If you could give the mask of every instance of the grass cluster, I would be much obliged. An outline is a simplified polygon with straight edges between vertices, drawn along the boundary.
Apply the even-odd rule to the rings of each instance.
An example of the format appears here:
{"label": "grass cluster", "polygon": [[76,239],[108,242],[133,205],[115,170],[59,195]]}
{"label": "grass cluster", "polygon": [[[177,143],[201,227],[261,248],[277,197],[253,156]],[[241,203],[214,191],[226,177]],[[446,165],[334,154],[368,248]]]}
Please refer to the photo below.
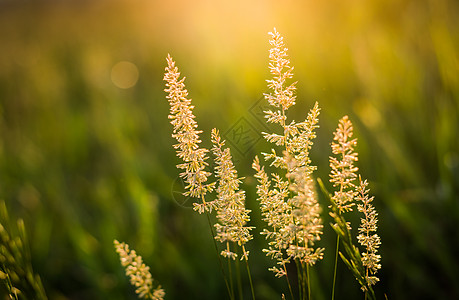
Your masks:
{"label": "grass cluster", "polygon": [[[265,139],[274,146],[267,152],[262,152],[266,167],[256,155],[252,164],[258,184],[256,192],[265,227],[257,228],[267,241],[267,246],[262,251],[275,262],[269,269],[277,277],[285,277],[288,287],[288,294],[291,299],[311,299],[310,268],[323,259],[325,249],[317,246],[323,233],[322,209],[318,201],[314,173],[317,167],[313,165],[309,154],[314,142],[319,120],[320,109],[317,101],[303,122],[288,119],[287,110],[296,104],[296,82],[291,82],[293,71],[282,36],[275,29],[270,34],[269,68],[273,78],[267,81],[270,92],[264,95],[271,108],[264,112],[267,123],[278,124],[278,132],[263,132]],[[200,146],[202,133],[193,114],[193,106],[184,82],[172,57],[168,56],[165,76],[167,97],[170,104],[169,118],[173,128],[173,136],[178,143],[173,146],[182,162],[176,167],[182,170],[180,176],[186,184],[185,195],[197,199],[192,208],[199,213],[206,215],[228,293],[229,299],[236,299],[236,288],[240,299],[243,294],[238,260],[245,261],[252,298],[256,299],[249,263],[249,252],[245,247],[253,238],[254,227],[249,226],[251,211],[245,207],[245,191],[240,188],[243,178],[239,178],[232,159],[230,148],[224,148],[225,144],[217,129],[212,129],[211,138],[213,146],[210,150]],[[379,280],[376,273],[381,267],[378,251],[381,242],[377,233],[377,215],[367,188],[368,182],[362,180],[355,165],[359,155],[354,151],[358,141],[353,137],[353,125],[345,115],[339,122],[331,145],[333,155],[330,159],[330,181],[333,185],[333,195],[328,192],[319,178],[320,187],[330,204],[330,215],[335,222],[332,226],[337,235],[336,257],[340,256],[360,285],[366,299],[376,299],[373,287]],[[126,244],[115,241],[115,246],[132,284],[136,286],[140,298],[161,300],[164,293],[160,287],[153,291],[150,270],[142,263],[142,259],[134,252],[130,254]],[[353,234],[351,225],[343,216],[352,211],[355,205],[362,216],[357,238]],[[215,169],[209,170],[208,153],[213,153]],[[295,274],[291,274],[290,264],[296,265]],[[335,294],[335,283],[333,281],[332,300]],[[227,260],[226,269],[220,256]],[[220,248],[215,241],[220,241],[224,245]],[[217,222],[212,225],[213,212]],[[158,291],[161,297],[152,296]],[[269,174],[264,168],[272,168]],[[339,251],[340,243],[345,251]],[[335,275],[335,282],[337,261],[335,259]],[[232,281],[237,280],[237,289]],[[361,249],[355,243],[356,238]]]}
{"label": "grass cluster", "polygon": [[44,300],[48,299],[42,284],[40,276],[33,271],[30,250],[23,220],[19,219],[16,226],[12,226],[4,201],[0,201],[0,281],[2,285],[0,291],[5,293],[11,299],[31,299]]}
{"label": "grass cluster", "polygon": [[[251,149],[241,155],[228,134],[237,120],[244,118],[255,131],[281,134],[278,124],[266,126],[260,106],[269,105],[266,99],[259,102],[269,77],[267,32],[274,22],[287,40],[297,86],[297,103],[288,110],[288,120],[303,121],[317,99],[320,105],[320,120],[310,153],[315,178],[321,178],[332,197],[335,189],[329,181],[332,134],[343,114],[350,116],[358,143],[358,162],[364,182],[367,178],[379,220],[377,229],[383,244],[378,250],[383,265],[376,275],[381,281],[372,287],[378,297],[387,291],[389,299],[458,299],[459,241],[459,138],[459,80],[457,64],[459,37],[458,1],[449,0],[427,1],[355,1],[349,2],[267,1],[193,2],[123,1],[2,1],[0,13],[0,199],[4,199],[12,226],[4,226],[12,239],[20,235],[15,221],[24,220],[34,274],[39,274],[49,299],[136,299],[135,288],[131,288],[113,248],[113,238],[125,242],[142,255],[154,278],[167,290],[167,299],[217,299],[227,291],[211,239],[206,215],[193,212],[191,199],[180,194],[184,190],[175,165],[180,162],[168,145],[175,144],[167,118],[169,105],[165,98],[163,79],[166,53],[170,51],[186,79],[202,141],[200,147],[210,149],[207,172],[213,172],[211,129],[217,126],[231,153],[245,196],[253,239],[244,245],[249,254],[249,264],[257,299],[277,300],[281,291],[290,298],[285,277],[279,279],[266,269],[278,265],[261,251],[270,247],[260,232],[266,227],[257,198],[255,171],[250,167],[256,155],[268,176],[277,171],[260,154],[274,147],[280,157],[282,150],[261,137]],[[325,249],[323,258],[310,268],[311,296],[317,300],[330,299],[336,256],[335,298],[361,299],[360,286],[335,250],[337,241],[327,197],[316,184],[324,232],[314,246]],[[128,74],[115,72],[122,61],[136,65],[139,77],[135,86],[125,89],[115,85],[115,77]],[[353,241],[362,254],[367,252],[357,238],[361,216],[356,205],[343,216],[351,224]],[[247,271],[237,252],[245,299],[251,298]],[[295,264],[291,262],[286,269],[297,293]],[[0,298],[10,297],[2,281]],[[219,253],[228,247],[216,240]],[[211,225],[217,223],[217,215],[212,210]],[[233,283],[236,297],[238,284],[236,276]],[[346,252],[341,237],[339,251]],[[205,201],[214,199],[215,190]],[[218,181],[212,174],[208,182]],[[221,257],[225,269],[228,259]],[[231,270],[236,275],[237,264]]]}

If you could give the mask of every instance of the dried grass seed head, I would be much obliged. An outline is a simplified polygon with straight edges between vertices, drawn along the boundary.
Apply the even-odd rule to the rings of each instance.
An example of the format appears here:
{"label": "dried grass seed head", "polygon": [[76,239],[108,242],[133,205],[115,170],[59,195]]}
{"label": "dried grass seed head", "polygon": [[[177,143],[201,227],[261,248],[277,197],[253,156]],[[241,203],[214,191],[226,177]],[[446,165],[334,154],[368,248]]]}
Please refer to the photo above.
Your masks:
{"label": "dried grass seed head", "polygon": [[373,285],[379,280],[375,275],[381,267],[380,261],[381,257],[377,252],[381,242],[380,238],[376,233],[377,229],[378,215],[372,203],[374,197],[369,197],[369,189],[367,189],[368,184],[367,180],[363,181],[359,175],[359,185],[357,188],[358,195],[356,199],[359,203],[357,205],[358,211],[365,215],[361,219],[361,223],[359,229],[359,234],[357,238],[360,245],[364,247],[365,251],[362,252],[362,261],[367,270],[367,281],[369,285]]}
{"label": "dried grass seed head", "polygon": [[125,273],[130,279],[130,283],[136,288],[136,292],[140,298],[158,300],[162,300],[165,295],[164,290],[159,286],[153,289],[153,279],[149,267],[144,264],[141,256],[136,254],[135,250],[130,250],[128,245],[123,242],[121,243],[115,239],[114,244],[116,252],[119,254],[120,258],[121,264],[125,269]]}
{"label": "dried grass seed head", "polygon": [[286,87],[286,80],[293,77],[293,68],[290,64],[290,61],[288,57],[287,50],[284,43],[283,38],[274,27],[273,32],[268,32],[271,37],[269,41],[271,47],[269,51],[269,60],[270,58],[269,67],[270,71],[273,76],[273,79],[267,80],[269,88],[273,90],[273,93],[265,95],[266,99],[268,100],[269,104],[277,108],[281,108],[283,112],[295,104],[295,98],[294,93],[296,89],[296,82],[295,82]]}
{"label": "dried grass seed head", "polygon": [[334,140],[331,145],[333,156],[329,157],[331,170],[330,181],[338,190],[334,192],[333,199],[341,212],[352,211],[352,206],[354,206],[354,199],[356,195],[354,182],[357,177],[356,173],[358,169],[354,164],[358,159],[358,154],[354,150],[357,144],[357,139],[352,139],[353,133],[353,126],[347,115],[339,120],[338,127],[334,133]]}
{"label": "dried grass seed head", "polygon": [[273,167],[287,171],[287,176],[285,180],[276,172],[268,176],[256,156],[252,166],[256,173],[255,177],[258,179],[257,192],[263,219],[269,226],[261,231],[268,241],[268,248],[262,250],[270,257],[277,260],[278,267],[269,268],[279,277],[286,275],[285,265],[293,259],[297,259],[304,263],[311,264],[322,258],[323,249],[313,249],[314,242],[320,239],[322,228],[320,216],[320,209],[312,187],[312,172],[317,168],[311,165],[309,152],[313,144],[312,140],[316,137],[315,130],[318,126],[319,107],[317,102],[309,113],[305,121],[298,123],[294,121],[287,122],[286,110],[295,104],[296,98],[294,94],[296,87],[296,82],[288,85],[287,81],[293,77],[293,68],[290,64],[282,36],[275,30],[270,35],[271,48],[269,55],[270,60],[269,68],[273,78],[267,81],[272,93],[264,95],[273,109],[265,111],[266,122],[279,124],[283,130],[282,134],[273,133],[263,133],[266,140],[276,145],[283,147],[281,156],[272,148],[270,153],[262,153],[266,161],[270,160]]}
{"label": "dried grass seed head", "polygon": [[[212,129],[211,139],[213,144],[212,151],[215,157],[215,161],[216,165],[214,174],[218,180],[216,191],[217,192],[216,207],[218,223],[215,225],[217,232],[216,239],[222,242],[232,242],[236,243],[240,246],[242,246],[252,239],[251,231],[253,227],[245,226],[250,221],[249,210],[245,208],[245,192],[239,188],[243,178],[238,178],[237,172],[234,166],[229,148],[222,149],[226,141],[221,139],[218,130]],[[226,257],[237,258],[236,254],[227,249],[221,254]],[[248,258],[245,252],[243,257]]]}
{"label": "dried grass seed head", "polygon": [[198,126],[193,113],[194,106],[190,104],[192,100],[188,98],[188,91],[186,90],[184,82],[185,78],[180,79],[180,73],[177,68],[174,61],[169,54],[167,60],[168,65],[165,70],[164,80],[166,81],[166,87],[165,91],[169,94],[166,96],[170,105],[170,112],[169,117],[170,121],[173,126],[173,132],[172,136],[176,139],[178,143],[174,145],[178,157],[183,160],[182,164],[177,165],[178,168],[184,170],[180,175],[187,183],[185,195],[195,197],[202,197],[213,189],[213,184],[206,184],[207,179],[211,174],[204,169],[208,166],[207,159],[207,149],[198,147],[201,142],[198,135],[203,132],[197,129]]}

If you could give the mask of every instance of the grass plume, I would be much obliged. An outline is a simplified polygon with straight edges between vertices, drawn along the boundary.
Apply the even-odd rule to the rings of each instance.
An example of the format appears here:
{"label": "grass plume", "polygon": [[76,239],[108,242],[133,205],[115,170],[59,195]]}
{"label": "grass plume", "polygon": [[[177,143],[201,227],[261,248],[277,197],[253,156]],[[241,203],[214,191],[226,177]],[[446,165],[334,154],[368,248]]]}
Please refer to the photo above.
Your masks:
{"label": "grass plume", "polygon": [[229,243],[234,243],[241,247],[243,255],[242,259],[248,260],[248,256],[249,252],[246,250],[244,245],[253,238],[250,232],[253,228],[245,225],[250,221],[249,210],[245,208],[245,191],[239,189],[242,178],[238,178],[234,166],[229,148],[223,149],[225,142],[221,138],[217,129],[212,129],[212,140],[213,146],[212,151],[215,157],[216,166],[214,173],[218,180],[218,184],[216,188],[217,196],[216,210],[218,222],[215,226],[217,233],[215,238],[223,243],[227,243],[226,249],[222,251],[222,256],[236,259],[237,253],[231,251]]}
{"label": "grass plume", "polygon": [[[376,271],[381,268],[380,262],[380,255],[376,254],[381,242],[379,237],[375,232],[377,228],[377,213],[371,203],[374,199],[368,195],[370,191],[367,189],[368,181],[362,181],[361,176],[355,173],[359,170],[354,164],[358,159],[358,154],[353,150],[357,144],[357,139],[351,139],[353,135],[353,128],[352,123],[346,115],[339,122],[338,127],[334,133],[334,141],[331,146],[333,154],[338,157],[330,157],[331,177],[330,181],[333,183],[333,187],[337,188],[331,196],[320,181],[321,187],[331,204],[330,206],[331,210],[330,214],[333,218],[335,222],[332,226],[337,234],[337,244],[336,255],[341,257],[343,261],[355,276],[365,294],[365,298],[376,299],[372,287],[379,279],[375,275]],[[356,203],[358,211],[365,215],[361,218],[361,222],[357,239],[360,245],[364,247],[365,251],[360,251],[353,241],[350,223],[345,220],[344,213],[349,212]],[[339,244],[340,240],[345,249],[344,253],[339,251]],[[333,298],[336,272],[336,259],[335,262],[335,273],[334,277],[332,298]],[[353,182],[358,178],[359,184],[357,185]]]}
{"label": "grass plume", "polygon": [[359,229],[359,234],[357,237],[359,244],[365,249],[362,253],[362,260],[366,270],[366,279],[369,286],[376,284],[380,280],[375,275],[377,271],[381,268],[380,262],[381,256],[376,253],[381,243],[380,238],[375,232],[377,231],[377,213],[371,202],[373,201],[374,197],[369,197],[369,191],[367,188],[368,184],[367,180],[362,181],[359,175],[359,180],[360,184],[357,188],[358,195],[356,199],[360,202],[357,205],[358,211],[364,215],[361,219],[361,223]]}
{"label": "grass plume", "polygon": [[345,212],[352,211],[352,208],[355,204],[354,200],[357,194],[354,182],[357,177],[356,173],[358,169],[354,164],[358,159],[358,154],[353,150],[357,144],[357,139],[352,139],[353,133],[353,126],[347,115],[339,120],[338,127],[334,133],[334,140],[331,145],[332,152],[335,156],[329,157],[331,170],[330,177],[330,182],[332,182],[333,186],[339,188],[334,192],[333,199],[341,212]]}
{"label": "grass plume", "polygon": [[114,240],[114,246],[116,251],[119,255],[121,264],[125,269],[126,276],[130,278],[131,285],[135,287],[139,298],[141,299],[164,300],[165,292],[160,285],[153,287],[153,279],[149,267],[144,264],[141,256],[137,254],[135,250],[130,250],[128,244]]}
{"label": "grass plume", "polygon": [[268,248],[262,250],[267,255],[276,260],[276,265],[268,269],[274,272],[276,277],[286,276],[292,298],[293,294],[287,272],[286,265],[292,261],[296,262],[298,269],[298,277],[303,279],[298,283],[300,295],[305,299],[306,291],[306,280],[310,297],[309,267],[323,258],[323,248],[315,247],[315,243],[319,240],[324,230],[320,216],[321,209],[317,200],[312,174],[317,168],[311,164],[309,153],[315,137],[315,130],[318,126],[318,117],[320,110],[317,101],[308,114],[306,119],[302,122],[288,121],[287,110],[296,104],[296,82],[288,83],[293,77],[293,71],[282,36],[275,29],[270,34],[271,38],[269,42],[272,47],[269,52],[269,69],[273,79],[266,80],[271,93],[264,95],[271,108],[264,112],[268,123],[279,124],[281,131],[277,133],[263,133],[266,140],[280,148],[281,155],[273,147],[269,153],[262,153],[266,162],[270,160],[270,166],[276,168],[278,172],[272,173],[270,177],[261,165],[259,158],[255,157],[252,167],[256,172],[255,176],[258,180],[257,193],[263,218],[268,227],[261,232],[268,241]]}
{"label": "grass plume", "polygon": [[207,193],[213,191],[214,183],[206,184],[208,177],[212,174],[204,169],[209,165],[206,161],[208,158],[207,154],[210,150],[198,147],[201,142],[199,135],[203,132],[197,129],[198,126],[193,113],[194,106],[190,104],[192,100],[188,98],[188,92],[184,85],[185,77],[180,79],[180,73],[175,65],[175,62],[169,54],[167,60],[168,65],[164,77],[166,84],[167,98],[170,104],[170,112],[169,117],[170,121],[173,126],[173,132],[172,136],[179,142],[173,146],[176,150],[178,157],[184,161],[176,167],[184,171],[180,174],[187,184],[185,195],[202,199],[202,203],[194,203],[194,209],[201,213],[205,211],[211,211],[213,207],[212,203],[207,203],[204,197]]}

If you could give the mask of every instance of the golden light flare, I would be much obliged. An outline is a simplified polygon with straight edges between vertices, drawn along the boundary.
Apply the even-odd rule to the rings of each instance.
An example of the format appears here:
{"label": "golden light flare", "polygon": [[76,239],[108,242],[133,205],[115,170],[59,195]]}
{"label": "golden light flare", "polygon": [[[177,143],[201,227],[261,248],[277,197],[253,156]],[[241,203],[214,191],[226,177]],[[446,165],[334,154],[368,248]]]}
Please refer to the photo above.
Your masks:
{"label": "golden light flare", "polygon": [[127,61],[120,61],[112,67],[111,74],[111,79],[114,85],[122,89],[128,89],[136,85],[139,78],[139,72],[137,67],[134,63]]}

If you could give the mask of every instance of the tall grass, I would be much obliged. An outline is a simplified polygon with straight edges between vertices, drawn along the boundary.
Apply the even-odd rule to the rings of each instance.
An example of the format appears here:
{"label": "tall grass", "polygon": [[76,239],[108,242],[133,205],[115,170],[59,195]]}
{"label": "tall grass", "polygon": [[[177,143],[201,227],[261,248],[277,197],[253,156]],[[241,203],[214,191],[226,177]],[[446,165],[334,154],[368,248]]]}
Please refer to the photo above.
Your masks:
{"label": "tall grass", "polygon": [[40,276],[33,271],[31,256],[28,239],[26,233],[23,220],[19,219],[16,224],[12,224],[12,220],[10,218],[4,201],[0,201],[0,281],[2,285],[0,291],[11,299],[31,299],[44,300],[48,299],[45,292]]}
{"label": "tall grass", "polygon": [[[125,241],[143,255],[153,274],[168,291],[167,299],[214,299],[226,292],[210,236],[205,217],[194,213],[176,192],[182,191],[177,174],[175,153],[167,146],[172,144],[162,81],[166,52],[174,54],[192,97],[204,147],[211,150],[210,133],[213,127],[219,128],[223,139],[228,128],[242,115],[251,117],[248,110],[267,88],[264,79],[268,79],[266,30],[275,22],[286,36],[297,83],[297,102],[288,114],[289,120],[303,120],[316,99],[321,105],[320,123],[311,153],[316,177],[320,177],[331,194],[327,163],[334,130],[342,114],[348,114],[358,138],[359,168],[368,180],[379,216],[378,230],[385,245],[381,248],[383,268],[377,274],[381,281],[374,288],[376,295],[389,290],[388,299],[432,298],[459,299],[458,271],[459,234],[456,229],[459,222],[459,142],[457,138],[459,111],[457,53],[459,20],[457,1],[384,1],[322,2],[294,1],[211,2],[198,0],[194,2],[177,1],[172,5],[155,1],[78,1],[2,2],[0,13],[0,199],[4,199],[12,222],[22,218],[28,235],[34,271],[40,275],[49,298],[96,299],[126,299],[135,296],[112,248],[114,238]],[[255,289],[260,299],[278,299],[279,290],[289,294],[285,278],[279,280],[265,269],[276,264],[260,251],[268,246],[258,233],[264,225],[256,196],[256,183],[251,166],[254,157],[271,148],[261,139],[244,157],[232,148],[233,159],[246,194],[254,238],[246,245]],[[317,246],[326,248],[324,258],[310,270],[313,299],[330,299],[337,236],[330,226],[326,199],[318,189],[324,232]],[[121,90],[111,82],[112,66],[127,60],[137,65],[140,76],[136,86]],[[336,297],[360,298],[359,286],[337,254]],[[251,297],[243,260],[240,264],[246,299]],[[353,212],[345,215],[357,236],[356,206]],[[275,132],[253,118],[256,131]]]}
{"label": "tall grass", "polygon": [[[271,93],[264,95],[271,108],[264,111],[267,122],[279,125],[279,133],[263,133],[265,139],[274,146],[262,156],[276,170],[268,174],[256,155],[253,162],[254,176],[258,181],[257,192],[261,213],[266,224],[264,228],[257,228],[269,243],[262,251],[276,263],[268,269],[277,277],[286,277],[290,299],[312,299],[311,292],[310,268],[323,258],[326,249],[317,246],[323,233],[322,209],[319,205],[313,173],[318,167],[311,165],[310,153],[318,126],[320,110],[317,101],[302,123],[287,119],[287,110],[295,105],[296,82],[289,83],[293,76],[293,71],[282,36],[275,29],[270,34],[269,70],[274,77],[267,81]],[[252,232],[255,228],[249,225],[251,211],[245,207],[245,191],[240,189],[242,178],[238,177],[229,148],[222,148],[225,144],[217,129],[212,129],[211,138],[213,146],[211,150],[199,146],[202,131],[197,129],[198,125],[193,110],[193,106],[184,82],[173,58],[168,54],[165,77],[167,97],[170,104],[170,121],[173,126],[173,137],[178,141],[174,146],[178,157],[184,162],[176,166],[183,171],[179,174],[186,183],[185,196],[190,196],[197,199],[192,208],[200,214],[206,214],[213,240],[224,244],[221,251],[215,246],[230,300],[236,298],[234,276],[238,282],[239,298],[243,296],[237,259],[245,261],[252,298],[257,299],[249,266],[249,253],[245,245],[253,239]],[[353,164],[359,159],[355,149],[358,140],[353,139],[353,126],[348,117],[344,116],[334,134],[332,151],[337,157],[330,157],[331,181],[336,189],[331,196],[319,179],[320,186],[330,203],[330,214],[336,222],[332,226],[337,235],[337,248],[342,242],[345,252],[336,251],[355,277],[365,294],[365,298],[376,299],[372,286],[379,280],[375,273],[382,267],[377,249],[381,243],[379,236],[375,232],[377,228],[377,214],[371,203],[373,198],[368,196],[367,183],[358,176],[359,183],[355,184],[358,168]],[[137,254],[127,255],[127,245],[114,241],[122,262],[141,298],[151,295],[151,274],[143,275],[146,268],[140,260],[137,265],[141,264],[140,271],[133,270],[130,263]],[[351,226],[344,218],[344,213],[350,212],[357,201],[358,211],[364,214],[357,238],[364,250],[359,249],[355,244]],[[213,152],[215,164],[213,172],[208,171],[208,152]],[[336,261],[333,281],[332,299],[335,293]],[[212,227],[210,215],[215,212],[217,221]],[[287,267],[291,264],[296,265],[294,276],[288,274],[293,272]],[[220,255],[227,260],[227,267],[224,271]],[[210,181],[212,174],[216,181]]]}

